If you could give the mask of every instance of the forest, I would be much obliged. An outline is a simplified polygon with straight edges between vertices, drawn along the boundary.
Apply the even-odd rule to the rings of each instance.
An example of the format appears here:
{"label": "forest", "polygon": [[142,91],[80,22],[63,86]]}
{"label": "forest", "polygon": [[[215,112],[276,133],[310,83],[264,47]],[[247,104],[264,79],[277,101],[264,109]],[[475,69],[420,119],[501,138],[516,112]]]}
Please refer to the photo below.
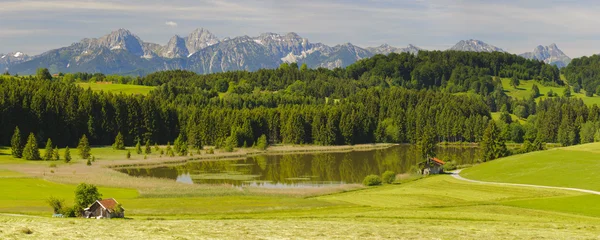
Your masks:
{"label": "forest", "polygon": [[[194,146],[232,144],[237,147],[253,145],[263,134],[269,143],[336,145],[384,142],[396,143],[445,142],[484,142],[492,112],[501,112],[500,120],[494,122],[499,141],[526,142],[527,146],[550,142],[571,145],[600,139],[597,133],[600,111],[597,106],[587,107],[580,99],[550,98],[536,101],[537,93],[526,99],[513,99],[504,94],[500,78],[531,79],[543,84],[563,85],[558,68],[539,61],[530,60],[506,53],[485,53],[446,51],[422,51],[416,56],[409,53],[381,55],[359,61],[343,69],[309,69],[305,65],[283,64],[277,69],[252,72],[242,71],[201,75],[179,70],[159,72],[142,77],[107,76],[97,73],[60,74],[53,77],[43,68],[35,76],[12,76],[8,73],[0,79],[0,145],[9,145],[16,126],[25,135],[33,132],[41,145],[49,138],[60,147],[75,146],[82,135],[86,135],[92,145],[111,145],[119,132],[128,146],[147,141],[159,144],[173,143],[178,137]],[[76,86],[77,81],[104,81],[117,83],[156,86],[148,95],[132,95],[97,92]],[[511,112],[526,121],[523,125],[511,117]]]}

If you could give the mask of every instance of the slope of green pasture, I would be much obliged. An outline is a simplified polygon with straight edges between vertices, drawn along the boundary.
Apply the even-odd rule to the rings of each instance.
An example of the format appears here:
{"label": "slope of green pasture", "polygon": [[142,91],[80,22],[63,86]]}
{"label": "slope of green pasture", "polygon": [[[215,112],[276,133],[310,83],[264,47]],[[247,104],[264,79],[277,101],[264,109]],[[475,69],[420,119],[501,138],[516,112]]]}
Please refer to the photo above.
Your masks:
{"label": "slope of green pasture", "polygon": [[[547,93],[551,90],[559,96],[563,96],[565,87],[555,87],[545,86],[532,80],[521,80],[519,85],[516,89],[510,85],[510,78],[502,78],[502,84],[503,88],[507,95],[519,99],[527,98],[531,95],[531,91],[533,84],[537,85],[540,91],[541,96],[536,99],[538,100],[543,99],[547,97]],[[575,93],[572,89],[571,91],[572,97],[579,98],[583,100],[585,104],[590,105],[596,104],[600,105],[600,96],[595,95],[591,97],[586,97],[584,90],[579,93]]]}
{"label": "slope of green pasture", "polygon": [[[47,214],[51,214],[51,210],[46,202],[47,199],[52,196],[60,199],[64,199],[67,205],[73,205],[74,193],[76,186],[55,183],[40,179],[33,178],[13,177],[0,177],[0,212],[23,213],[42,215]],[[99,190],[102,194],[104,198],[129,199],[134,198],[138,196],[138,192],[133,189],[123,189],[99,187]],[[2,176],[12,175],[3,171]]]}
{"label": "slope of green pasture", "polygon": [[114,93],[135,94],[140,94],[145,95],[149,93],[155,87],[138,85],[124,84],[117,84],[95,83],[85,83],[77,83],[77,85],[85,89],[91,88],[92,91],[101,91]]}
{"label": "slope of green pasture", "polygon": [[579,188],[600,191],[600,176],[597,172],[600,166],[600,143],[592,143],[572,147],[560,148],[512,156],[491,161],[465,170],[461,172],[461,176],[471,179],[486,181],[499,182],[532,184],[550,186]]}

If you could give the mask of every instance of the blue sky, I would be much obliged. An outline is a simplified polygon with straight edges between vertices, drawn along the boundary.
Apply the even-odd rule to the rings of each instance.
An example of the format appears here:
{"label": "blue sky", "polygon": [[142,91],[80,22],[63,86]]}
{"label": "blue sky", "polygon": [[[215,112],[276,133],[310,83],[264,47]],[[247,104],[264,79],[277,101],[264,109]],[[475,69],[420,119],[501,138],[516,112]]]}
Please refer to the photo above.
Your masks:
{"label": "blue sky", "polygon": [[548,45],[555,42],[568,56],[575,57],[599,53],[600,25],[600,4],[594,1],[531,0],[527,1],[459,1],[428,0],[406,1],[378,0],[350,1],[320,0],[287,1],[283,0],[172,0],[168,1],[148,0],[70,0],[30,1],[0,0],[0,53],[20,51],[30,54],[37,54],[50,49],[66,46],[87,37],[98,37],[120,28],[129,29],[145,41],[166,44],[174,34],[186,35],[195,28],[204,27],[221,38],[245,35],[254,36],[264,32],[284,33],[293,31],[313,42],[320,42],[331,45],[349,42],[363,47],[380,45],[384,43],[399,47],[413,44],[426,49],[447,49],[460,40],[467,39],[478,39],[513,53],[531,51],[538,45]]}

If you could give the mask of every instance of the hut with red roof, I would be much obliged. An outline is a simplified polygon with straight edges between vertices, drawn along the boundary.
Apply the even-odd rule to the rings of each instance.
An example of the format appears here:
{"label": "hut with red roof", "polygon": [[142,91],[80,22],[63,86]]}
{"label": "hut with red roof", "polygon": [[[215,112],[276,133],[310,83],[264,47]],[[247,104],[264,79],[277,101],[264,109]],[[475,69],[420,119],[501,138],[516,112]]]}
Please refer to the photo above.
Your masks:
{"label": "hut with red roof", "polygon": [[124,210],[120,204],[113,198],[109,199],[98,200],[89,207],[85,209],[84,208],[84,212],[83,216],[87,218],[123,218],[125,209]]}
{"label": "hut with red roof", "polygon": [[425,161],[419,164],[421,168],[421,173],[424,175],[435,174],[439,174],[443,173],[443,166],[445,162],[437,158],[433,157],[432,158],[428,157]]}

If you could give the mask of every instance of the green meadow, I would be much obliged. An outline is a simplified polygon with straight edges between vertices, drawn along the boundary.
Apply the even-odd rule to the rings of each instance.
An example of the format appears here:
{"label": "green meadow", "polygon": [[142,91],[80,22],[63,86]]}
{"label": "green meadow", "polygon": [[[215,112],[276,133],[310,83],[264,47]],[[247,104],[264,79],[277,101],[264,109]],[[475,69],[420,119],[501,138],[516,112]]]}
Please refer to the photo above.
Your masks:
{"label": "green meadow", "polygon": [[97,91],[97,92],[101,91],[113,93],[118,94],[118,93],[129,94],[137,94],[146,95],[156,87],[138,85],[126,84],[119,84],[111,83],[111,84],[91,82],[82,82],[76,84],[85,89],[89,88],[93,91]]}
{"label": "green meadow", "polygon": [[557,148],[545,151],[535,152],[512,156],[496,160],[467,169],[461,172],[461,176],[471,179],[484,181],[514,183],[521,183],[550,186],[579,188],[600,191],[600,176],[595,169],[600,169],[600,160],[598,156],[600,152],[600,143],[590,143],[571,147]]}
{"label": "green meadow", "polygon": [[[547,98],[547,93],[552,89],[553,93],[559,96],[563,96],[564,94],[565,87],[559,87],[545,86],[535,81],[531,80],[521,80],[520,85],[516,88],[510,85],[510,78],[502,78],[502,85],[504,90],[507,95],[517,99],[524,99],[528,98],[531,94],[531,90],[534,84],[538,86],[541,96],[537,98],[538,101],[542,99]],[[581,98],[585,104],[590,105],[596,104],[600,105],[600,96],[595,95],[591,97],[586,96],[583,89],[580,93],[576,93],[571,89],[571,96],[575,98]]]}
{"label": "green meadow", "polygon": [[[90,167],[77,157],[77,150],[71,151],[75,161],[69,164],[56,162],[57,167],[50,167],[50,162],[42,161],[30,162],[10,157],[8,149],[2,149],[0,159],[0,223],[0,239],[41,238],[78,239],[85,238],[117,239],[125,237],[155,239],[238,238],[281,238],[338,239],[358,238],[453,239],[591,239],[599,237],[600,225],[600,196],[564,190],[499,185],[467,182],[448,175],[433,176],[401,183],[374,187],[346,189],[332,192],[303,195],[291,194],[277,190],[270,191],[223,186],[191,185],[155,179],[130,177],[107,168],[111,164],[124,162],[123,150],[117,151],[107,147],[91,149],[97,161]],[[590,169],[596,169],[600,163],[593,158],[600,150],[600,144],[587,144],[568,148],[561,148],[498,159],[462,171],[461,176],[476,180],[572,187],[599,190],[599,179]],[[80,181],[95,181],[104,197],[113,197],[123,204],[128,218],[124,220],[51,219],[51,209],[44,200],[51,196],[62,198],[71,206],[76,184]],[[141,156],[133,153],[131,161],[140,161]],[[149,158],[157,159],[153,152]],[[571,161],[566,167],[564,161]]]}

